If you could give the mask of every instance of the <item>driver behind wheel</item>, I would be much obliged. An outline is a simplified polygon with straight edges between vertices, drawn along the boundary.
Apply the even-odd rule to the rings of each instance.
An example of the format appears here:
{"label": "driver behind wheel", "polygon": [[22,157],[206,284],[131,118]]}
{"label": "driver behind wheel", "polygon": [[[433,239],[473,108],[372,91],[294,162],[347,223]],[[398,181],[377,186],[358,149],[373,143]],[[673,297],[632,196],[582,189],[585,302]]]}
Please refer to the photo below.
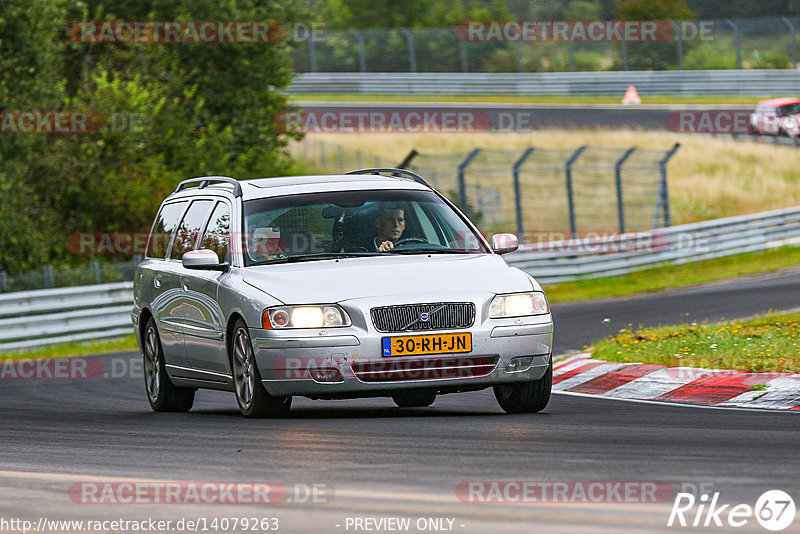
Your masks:
{"label": "driver behind wheel", "polygon": [[386,252],[394,248],[394,243],[400,239],[405,229],[406,223],[403,208],[382,208],[375,219],[375,226],[377,229],[377,234],[373,241],[375,249],[380,252]]}

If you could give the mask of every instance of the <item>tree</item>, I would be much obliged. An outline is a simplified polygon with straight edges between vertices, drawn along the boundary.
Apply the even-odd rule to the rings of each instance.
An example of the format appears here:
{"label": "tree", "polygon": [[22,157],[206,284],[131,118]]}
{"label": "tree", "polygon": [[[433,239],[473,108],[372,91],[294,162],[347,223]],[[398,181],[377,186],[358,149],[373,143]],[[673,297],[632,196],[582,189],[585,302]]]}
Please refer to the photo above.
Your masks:
{"label": "tree", "polygon": [[[66,22],[67,10],[63,0],[29,2],[25,0],[4,0],[0,5],[0,113],[30,110],[54,110],[59,108],[63,93],[63,89],[59,75],[61,60],[60,26]],[[58,226],[29,183],[29,168],[46,149],[46,139],[39,135],[14,133],[13,129],[8,128],[0,134],[0,250],[0,270],[12,272],[31,269],[48,259],[54,243],[59,241]]]}
{"label": "tree", "polygon": [[[620,20],[678,20],[693,19],[695,15],[688,6],[685,0],[662,0],[656,3],[649,0],[619,0],[617,6],[617,13]],[[647,42],[627,43],[629,63],[629,68],[633,70],[661,70],[669,68],[675,68],[678,64],[677,48],[673,40],[655,43]]]}
{"label": "tree", "polygon": [[187,0],[4,0],[0,7],[0,104],[3,110],[55,110],[85,112],[103,118],[102,130],[73,134],[3,135],[0,145],[0,247],[4,247],[0,268],[12,271],[24,270],[46,261],[81,263],[87,259],[70,255],[66,250],[67,235],[80,231],[147,230],[161,199],[183,178],[207,174],[253,177],[286,173],[291,163],[285,148],[290,137],[276,125],[276,117],[289,106],[284,91],[293,77],[289,42],[219,44],[181,43],[96,43],[71,40],[67,30],[72,22],[113,20],[140,21],[276,21],[285,26],[307,20],[307,5],[300,0],[286,0],[282,2]]}

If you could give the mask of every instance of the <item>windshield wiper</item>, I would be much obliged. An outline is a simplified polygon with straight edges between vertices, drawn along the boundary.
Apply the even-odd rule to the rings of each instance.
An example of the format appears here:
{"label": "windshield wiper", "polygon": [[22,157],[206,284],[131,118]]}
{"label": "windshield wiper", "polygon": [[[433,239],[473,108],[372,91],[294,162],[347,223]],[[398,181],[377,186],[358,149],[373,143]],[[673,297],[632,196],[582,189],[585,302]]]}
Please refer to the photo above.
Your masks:
{"label": "windshield wiper", "polygon": [[391,250],[392,253],[403,254],[472,254],[479,253],[482,251],[460,249],[438,248],[427,248],[424,247],[420,248],[412,248],[408,249],[402,248],[396,248]]}
{"label": "windshield wiper", "polygon": [[385,254],[378,252],[343,252],[341,253],[318,253],[291,255],[282,258],[278,258],[270,260],[265,260],[252,263],[253,266],[275,264],[332,259],[378,256]]}

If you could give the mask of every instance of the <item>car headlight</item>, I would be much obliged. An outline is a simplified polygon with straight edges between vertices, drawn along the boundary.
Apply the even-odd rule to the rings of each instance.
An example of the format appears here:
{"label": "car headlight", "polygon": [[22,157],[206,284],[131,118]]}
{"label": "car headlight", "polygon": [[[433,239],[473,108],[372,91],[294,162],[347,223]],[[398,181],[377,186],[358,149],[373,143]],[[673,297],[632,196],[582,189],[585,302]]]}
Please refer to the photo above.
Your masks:
{"label": "car headlight", "polygon": [[318,306],[284,306],[266,309],[262,315],[262,325],[264,329],[316,328],[322,328],[348,326],[351,324],[350,319],[346,312],[337,305],[328,305]]}
{"label": "car headlight", "polygon": [[549,305],[543,292],[529,292],[527,293],[522,293],[499,295],[495,296],[492,301],[489,308],[489,318],[500,318],[526,316],[536,315],[549,313]]}

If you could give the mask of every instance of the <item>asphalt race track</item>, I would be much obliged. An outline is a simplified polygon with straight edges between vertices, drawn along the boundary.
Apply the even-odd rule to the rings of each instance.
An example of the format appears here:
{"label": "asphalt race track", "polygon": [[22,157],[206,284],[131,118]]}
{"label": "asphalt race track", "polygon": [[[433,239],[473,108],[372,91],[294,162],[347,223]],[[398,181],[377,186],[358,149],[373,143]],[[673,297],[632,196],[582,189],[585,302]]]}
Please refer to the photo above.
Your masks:
{"label": "asphalt race track", "polygon": [[[451,103],[437,102],[313,102],[300,101],[296,103],[300,109],[316,113],[317,122],[322,122],[322,114],[326,112],[371,112],[378,111],[387,116],[397,111],[402,115],[411,111],[433,113],[446,111],[470,113],[478,130],[482,125],[495,132],[527,131],[541,129],[623,129],[667,131],[680,125],[676,114],[682,112],[710,112],[719,111],[739,112],[752,110],[752,106],[720,105],[621,105],[598,104],[594,105],[494,103],[482,102]],[[312,133],[316,128],[310,127]]]}
{"label": "asphalt race track", "polygon": [[[55,519],[128,520],[233,517],[279,518],[281,532],[356,532],[352,518],[411,517],[412,533],[419,518],[452,518],[452,527],[423,531],[488,532],[643,532],[680,530],[666,527],[674,499],[654,503],[471,504],[459,502],[455,489],[464,481],[518,480],[535,481],[663,481],[676,490],[702,488],[708,493],[719,492],[719,503],[753,505],[764,490],[779,489],[800,498],[800,414],[635,403],[557,394],[542,415],[503,415],[490,391],[440,397],[431,408],[399,410],[389,399],[346,401],[296,400],[290,419],[252,421],[240,417],[232,394],[201,391],[190,414],[154,414],[147,405],[141,373],[129,372],[117,377],[88,380],[1,380],[0,406],[0,518]],[[626,299],[554,306],[557,353],[578,348],[609,333],[602,320],[610,317],[613,332],[632,323],[650,325],[696,320],[741,317],[765,310],[800,308],[800,271]],[[286,503],[270,505],[218,504],[84,504],[68,492],[78,483],[186,481],[280,483],[287,487],[319,485],[316,504],[290,494]],[[137,362],[137,353],[102,356],[104,362]],[[737,532],[765,532],[754,519]],[[237,532],[231,527],[206,532]],[[797,522],[785,532],[797,531]],[[1,532],[19,532],[7,526]]]}

